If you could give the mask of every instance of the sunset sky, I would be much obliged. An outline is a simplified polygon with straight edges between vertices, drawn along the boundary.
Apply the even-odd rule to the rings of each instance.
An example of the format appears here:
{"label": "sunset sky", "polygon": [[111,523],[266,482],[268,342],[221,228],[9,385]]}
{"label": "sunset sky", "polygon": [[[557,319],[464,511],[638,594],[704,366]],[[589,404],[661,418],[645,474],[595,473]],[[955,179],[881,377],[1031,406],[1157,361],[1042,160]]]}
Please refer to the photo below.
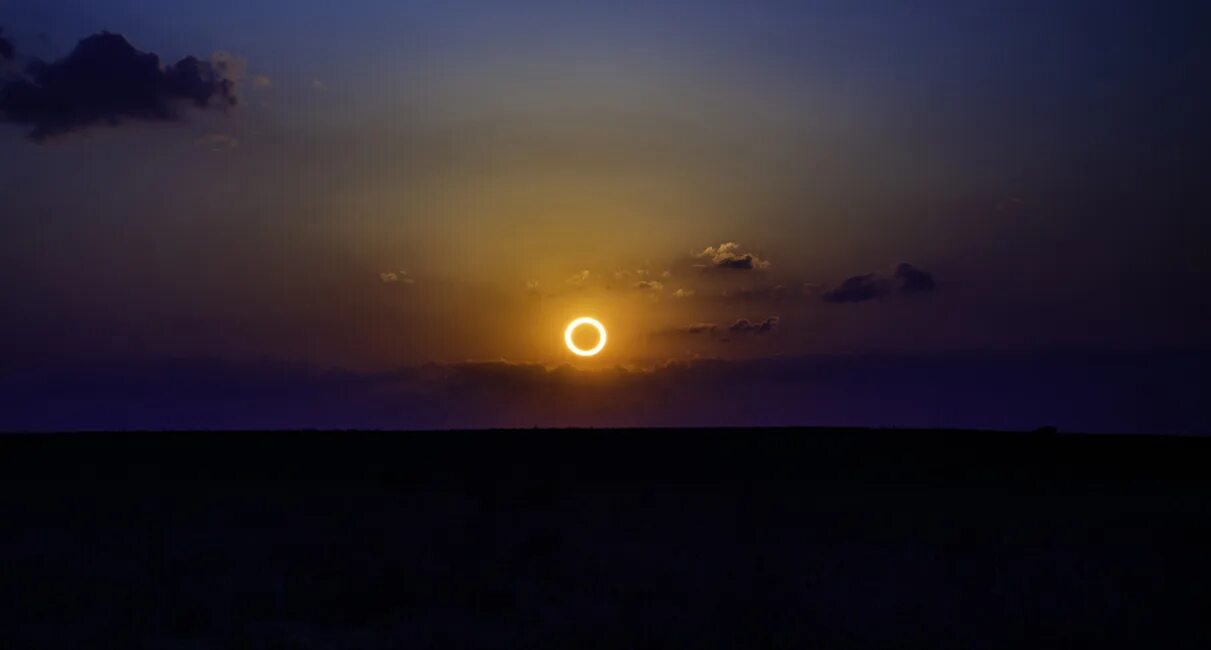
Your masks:
{"label": "sunset sky", "polygon": [[[0,302],[0,351],[11,370],[3,379],[40,405],[82,396],[46,373],[106,373],[166,363],[271,364],[376,377],[485,362],[557,372],[655,373],[712,360],[745,369],[792,358],[796,382],[813,356],[864,358],[958,359],[995,375],[986,358],[1039,359],[1058,350],[1137,355],[1133,368],[1211,348],[1206,182],[1211,50],[1205,2],[547,2],[0,0]],[[563,345],[563,325],[585,314],[608,326],[611,343],[596,358],[574,358]],[[540,423],[680,423],[675,415],[599,418],[594,413],[535,419]],[[811,423],[812,413],[789,412],[790,390],[772,418],[741,408],[732,423]],[[48,420],[35,409],[3,426],[114,426],[114,418]],[[998,415],[949,417],[940,405],[920,422],[976,426],[1018,423]],[[1179,372],[1158,378],[1156,394],[1185,391],[1194,402],[1204,391]],[[1113,430],[1147,425],[1096,412],[1074,424]],[[147,79],[124,76],[141,52],[160,57]],[[835,423],[871,423],[856,406],[830,416]],[[235,410],[224,425],[280,425]],[[461,424],[459,419],[411,420],[401,414],[398,426]],[[1148,402],[1135,417],[1173,415],[1170,406]],[[894,392],[898,375],[873,370],[871,375]],[[134,425],[211,421],[146,417]],[[485,415],[469,424],[526,424]],[[988,393],[1027,390],[1006,380]],[[1029,416],[1064,419],[1062,408]],[[946,381],[969,382],[953,369]]]}

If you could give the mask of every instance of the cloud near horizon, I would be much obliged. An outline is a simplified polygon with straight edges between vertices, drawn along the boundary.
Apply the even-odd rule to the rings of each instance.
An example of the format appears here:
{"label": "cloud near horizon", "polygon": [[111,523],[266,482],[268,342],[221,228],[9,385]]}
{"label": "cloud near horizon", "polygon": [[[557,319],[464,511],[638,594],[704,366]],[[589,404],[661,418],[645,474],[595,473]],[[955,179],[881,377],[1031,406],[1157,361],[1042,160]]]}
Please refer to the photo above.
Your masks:
{"label": "cloud near horizon", "polygon": [[236,105],[235,79],[243,63],[227,54],[211,62],[190,55],[171,65],[163,65],[157,55],[137,50],[120,34],[102,32],[82,39],[65,58],[49,63],[35,60],[28,64],[26,74],[0,87],[0,120],[30,126],[29,137],[36,142],[73,132],[101,126],[115,126],[129,122],[172,122],[182,119],[184,106],[200,110],[225,110]]}
{"label": "cloud near horizon", "polygon": [[667,329],[656,330],[650,334],[651,338],[659,339],[663,338],[668,339],[687,337],[694,337],[701,336],[712,337],[716,335],[719,329],[715,323],[709,322],[697,322],[686,325]]}
{"label": "cloud near horizon", "polygon": [[[936,357],[820,356],[734,360],[673,361],[647,369],[554,367],[503,362],[431,364],[381,372],[326,370],[299,364],[185,360],[65,369],[11,369],[0,375],[0,430],[19,431],[130,429],[407,429],[543,427],[822,425],[973,428],[1030,430],[1047,423],[1071,431],[1206,432],[1211,410],[1202,398],[1201,368],[1207,354],[1055,353],[1028,355],[973,355]],[[1018,391],[1007,395],[1002,388],[1007,377],[1049,377],[1045,385],[1023,380]],[[713,332],[714,325],[703,322],[692,336]]]}
{"label": "cloud near horizon", "polygon": [[771,331],[777,327],[780,321],[779,316],[772,316],[764,320],[754,322],[747,319],[739,319],[728,328],[731,333],[754,333],[761,334]]}

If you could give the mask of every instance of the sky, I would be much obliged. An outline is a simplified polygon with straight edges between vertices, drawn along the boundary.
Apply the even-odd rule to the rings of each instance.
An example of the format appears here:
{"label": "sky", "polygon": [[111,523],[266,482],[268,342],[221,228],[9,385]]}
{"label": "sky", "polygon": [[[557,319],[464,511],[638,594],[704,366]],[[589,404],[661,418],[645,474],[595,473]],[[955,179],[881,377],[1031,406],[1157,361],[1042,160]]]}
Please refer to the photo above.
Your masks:
{"label": "sky", "polygon": [[[504,367],[502,386],[531,371],[572,391],[560,404],[526,407],[534,424],[700,423],[703,411],[683,408],[725,388],[716,386],[609,417],[580,403],[576,381],[600,382],[621,396],[642,378],[644,399],[693,384],[669,368],[715,377],[717,362],[761,386],[771,363],[791,382],[783,402],[737,402],[727,423],[1019,426],[1020,421],[1062,420],[1084,429],[1158,428],[1201,432],[1209,420],[1192,407],[1206,392],[1196,370],[1211,345],[1206,248],[1209,88],[1205,2],[541,2],[0,0],[0,302],[4,385],[23,387],[23,415],[0,422],[0,428],[288,425],[285,420],[234,409],[217,425],[189,398],[219,364],[235,376],[290,375],[283,385],[310,385],[311,373],[349,373],[368,382]],[[907,376],[870,361],[893,359],[940,394],[973,382],[1033,405],[1039,381],[1001,382],[1024,363],[1046,376],[1097,376],[1097,367],[1122,370],[1107,396],[1147,395],[1127,419],[1093,399],[1009,418],[944,403],[877,418]],[[420,416],[379,395],[386,416],[364,420],[353,403],[323,422],[390,427],[527,425],[525,417],[506,417],[490,381],[487,406],[449,382],[422,390],[407,381],[407,393],[436,395],[464,417]],[[183,401],[170,418],[140,401],[144,383],[103,399],[79,377],[157,377],[166,365],[196,369],[178,385]],[[814,359],[849,359],[878,390],[841,393],[834,412],[795,401],[822,373]],[[610,344],[595,358],[576,358],[563,345],[563,325],[586,314],[604,322]],[[81,401],[132,415],[116,419],[88,409],[66,420],[49,412]],[[1074,378],[1060,393],[1088,395],[1088,383]],[[1138,368],[1165,368],[1142,387]]]}

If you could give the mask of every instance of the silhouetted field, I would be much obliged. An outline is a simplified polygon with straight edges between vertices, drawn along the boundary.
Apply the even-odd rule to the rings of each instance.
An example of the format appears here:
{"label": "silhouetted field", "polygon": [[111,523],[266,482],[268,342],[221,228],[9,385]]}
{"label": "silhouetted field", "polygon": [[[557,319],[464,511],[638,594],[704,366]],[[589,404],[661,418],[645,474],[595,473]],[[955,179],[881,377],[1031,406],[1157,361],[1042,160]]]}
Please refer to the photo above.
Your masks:
{"label": "silhouetted field", "polygon": [[716,430],[215,433],[65,434],[0,437],[0,646],[15,648],[345,648],[412,647],[543,648],[937,648],[1208,647],[1204,623],[1211,578],[1211,439],[973,432],[720,429]]}

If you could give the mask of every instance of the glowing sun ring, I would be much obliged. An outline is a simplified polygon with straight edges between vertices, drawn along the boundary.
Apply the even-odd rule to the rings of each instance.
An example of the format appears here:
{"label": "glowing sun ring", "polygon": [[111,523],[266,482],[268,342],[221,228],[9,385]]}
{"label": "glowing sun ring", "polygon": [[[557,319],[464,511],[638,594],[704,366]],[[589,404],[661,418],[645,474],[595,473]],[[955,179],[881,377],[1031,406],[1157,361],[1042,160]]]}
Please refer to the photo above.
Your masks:
{"label": "glowing sun ring", "polygon": [[[581,356],[593,356],[599,353],[603,349],[606,344],[607,338],[606,330],[600,322],[592,318],[586,317],[581,317],[572,321],[567,327],[565,331],[565,342],[568,348],[575,354]],[[577,347],[573,339],[573,332],[582,325],[591,325],[599,332],[599,339],[596,345],[592,348],[587,350]]]}

